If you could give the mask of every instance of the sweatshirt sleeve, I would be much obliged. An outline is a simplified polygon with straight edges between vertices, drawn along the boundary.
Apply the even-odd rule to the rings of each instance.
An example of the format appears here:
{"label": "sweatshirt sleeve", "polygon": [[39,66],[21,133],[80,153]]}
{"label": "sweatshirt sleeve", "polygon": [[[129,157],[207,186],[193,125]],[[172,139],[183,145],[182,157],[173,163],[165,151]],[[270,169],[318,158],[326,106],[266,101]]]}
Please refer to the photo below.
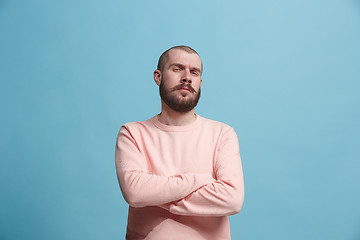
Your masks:
{"label": "sweatshirt sleeve", "polygon": [[[188,195],[192,192],[209,183],[214,181],[210,174],[188,173],[168,177],[154,174],[148,172],[147,161],[139,149],[135,140],[126,126],[122,126],[118,134],[115,152],[115,160],[118,180],[124,199],[130,206],[135,207],[156,206],[174,201],[180,200]],[[153,158],[150,162],[155,160]]]}
{"label": "sweatshirt sleeve", "polygon": [[237,136],[233,129],[226,132],[220,145],[217,151],[217,156],[214,165],[214,169],[216,181],[208,184],[180,200],[163,206],[172,213],[179,215],[204,216],[223,216],[236,214],[241,210],[244,199],[244,187],[243,174],[239,150],[239,146]]}

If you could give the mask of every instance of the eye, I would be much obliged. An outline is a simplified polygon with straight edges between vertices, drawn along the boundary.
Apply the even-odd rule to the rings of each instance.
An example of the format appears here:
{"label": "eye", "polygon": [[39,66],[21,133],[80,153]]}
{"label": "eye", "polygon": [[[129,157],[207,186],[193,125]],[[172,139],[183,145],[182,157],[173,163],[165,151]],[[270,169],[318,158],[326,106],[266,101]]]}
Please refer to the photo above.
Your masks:
{"label": "eye", "polygon": [[193,74],[191,75],[198,76],[198,72],[196,71],[192,71],[191,73]]}

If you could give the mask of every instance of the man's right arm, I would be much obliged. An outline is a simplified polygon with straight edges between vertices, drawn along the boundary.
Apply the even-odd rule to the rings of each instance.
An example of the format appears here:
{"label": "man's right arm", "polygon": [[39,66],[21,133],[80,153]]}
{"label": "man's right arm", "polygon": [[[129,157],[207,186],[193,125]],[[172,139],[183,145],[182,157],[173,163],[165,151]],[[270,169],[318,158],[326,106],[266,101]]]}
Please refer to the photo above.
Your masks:
{"label": "man's right arm", "polygon": [[[214,180],[210,174],[190,173],[180,174],[168,177],[149,173],[147,167],[147,160],[141,152],[133,137],[126,126],[122,126],[120,130],[117,139],[115,154],[115,158],[117,174],[121,190],[125,200],[130,206],[135,207],[156,206],[182,199],[194,191],[205,185],[214,181]],[[155,160],[151,159],[150,162]]]}

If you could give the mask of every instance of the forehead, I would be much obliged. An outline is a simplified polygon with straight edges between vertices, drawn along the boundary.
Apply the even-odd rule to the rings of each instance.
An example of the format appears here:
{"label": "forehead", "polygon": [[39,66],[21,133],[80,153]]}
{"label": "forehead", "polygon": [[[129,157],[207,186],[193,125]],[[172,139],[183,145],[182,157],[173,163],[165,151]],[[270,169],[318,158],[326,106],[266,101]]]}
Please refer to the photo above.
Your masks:
{"label": "forehead", "polygon": [[168,52],[168,55],[166,63],[168,66],[175,63],[180,64],[187,66],[193,67],[201,69],[201,65],[202,65],[200,57],[195,53],[189,53],[183,50],[177,49],[173,49]]}

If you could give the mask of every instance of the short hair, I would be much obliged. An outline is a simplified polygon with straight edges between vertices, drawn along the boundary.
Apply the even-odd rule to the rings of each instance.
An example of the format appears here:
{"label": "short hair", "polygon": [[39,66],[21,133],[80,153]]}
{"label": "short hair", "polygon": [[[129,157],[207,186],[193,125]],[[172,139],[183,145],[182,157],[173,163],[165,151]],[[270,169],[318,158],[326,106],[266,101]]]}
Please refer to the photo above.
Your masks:
{"label": "short hair", "polygon": [[[200,58],[200,55],[192,48],[188,46],[182,45],[178,45],[180,46],[175,46],[170,48],[161,54],[158,61],[157,70],[163,71],[164,67],[165,64],[168,57],[168,52],[169,54],[170,50],[177,49],[184,51],[188,53],[197,54]],[[203,68],[202,60],[201,63],[201,73]]]}

